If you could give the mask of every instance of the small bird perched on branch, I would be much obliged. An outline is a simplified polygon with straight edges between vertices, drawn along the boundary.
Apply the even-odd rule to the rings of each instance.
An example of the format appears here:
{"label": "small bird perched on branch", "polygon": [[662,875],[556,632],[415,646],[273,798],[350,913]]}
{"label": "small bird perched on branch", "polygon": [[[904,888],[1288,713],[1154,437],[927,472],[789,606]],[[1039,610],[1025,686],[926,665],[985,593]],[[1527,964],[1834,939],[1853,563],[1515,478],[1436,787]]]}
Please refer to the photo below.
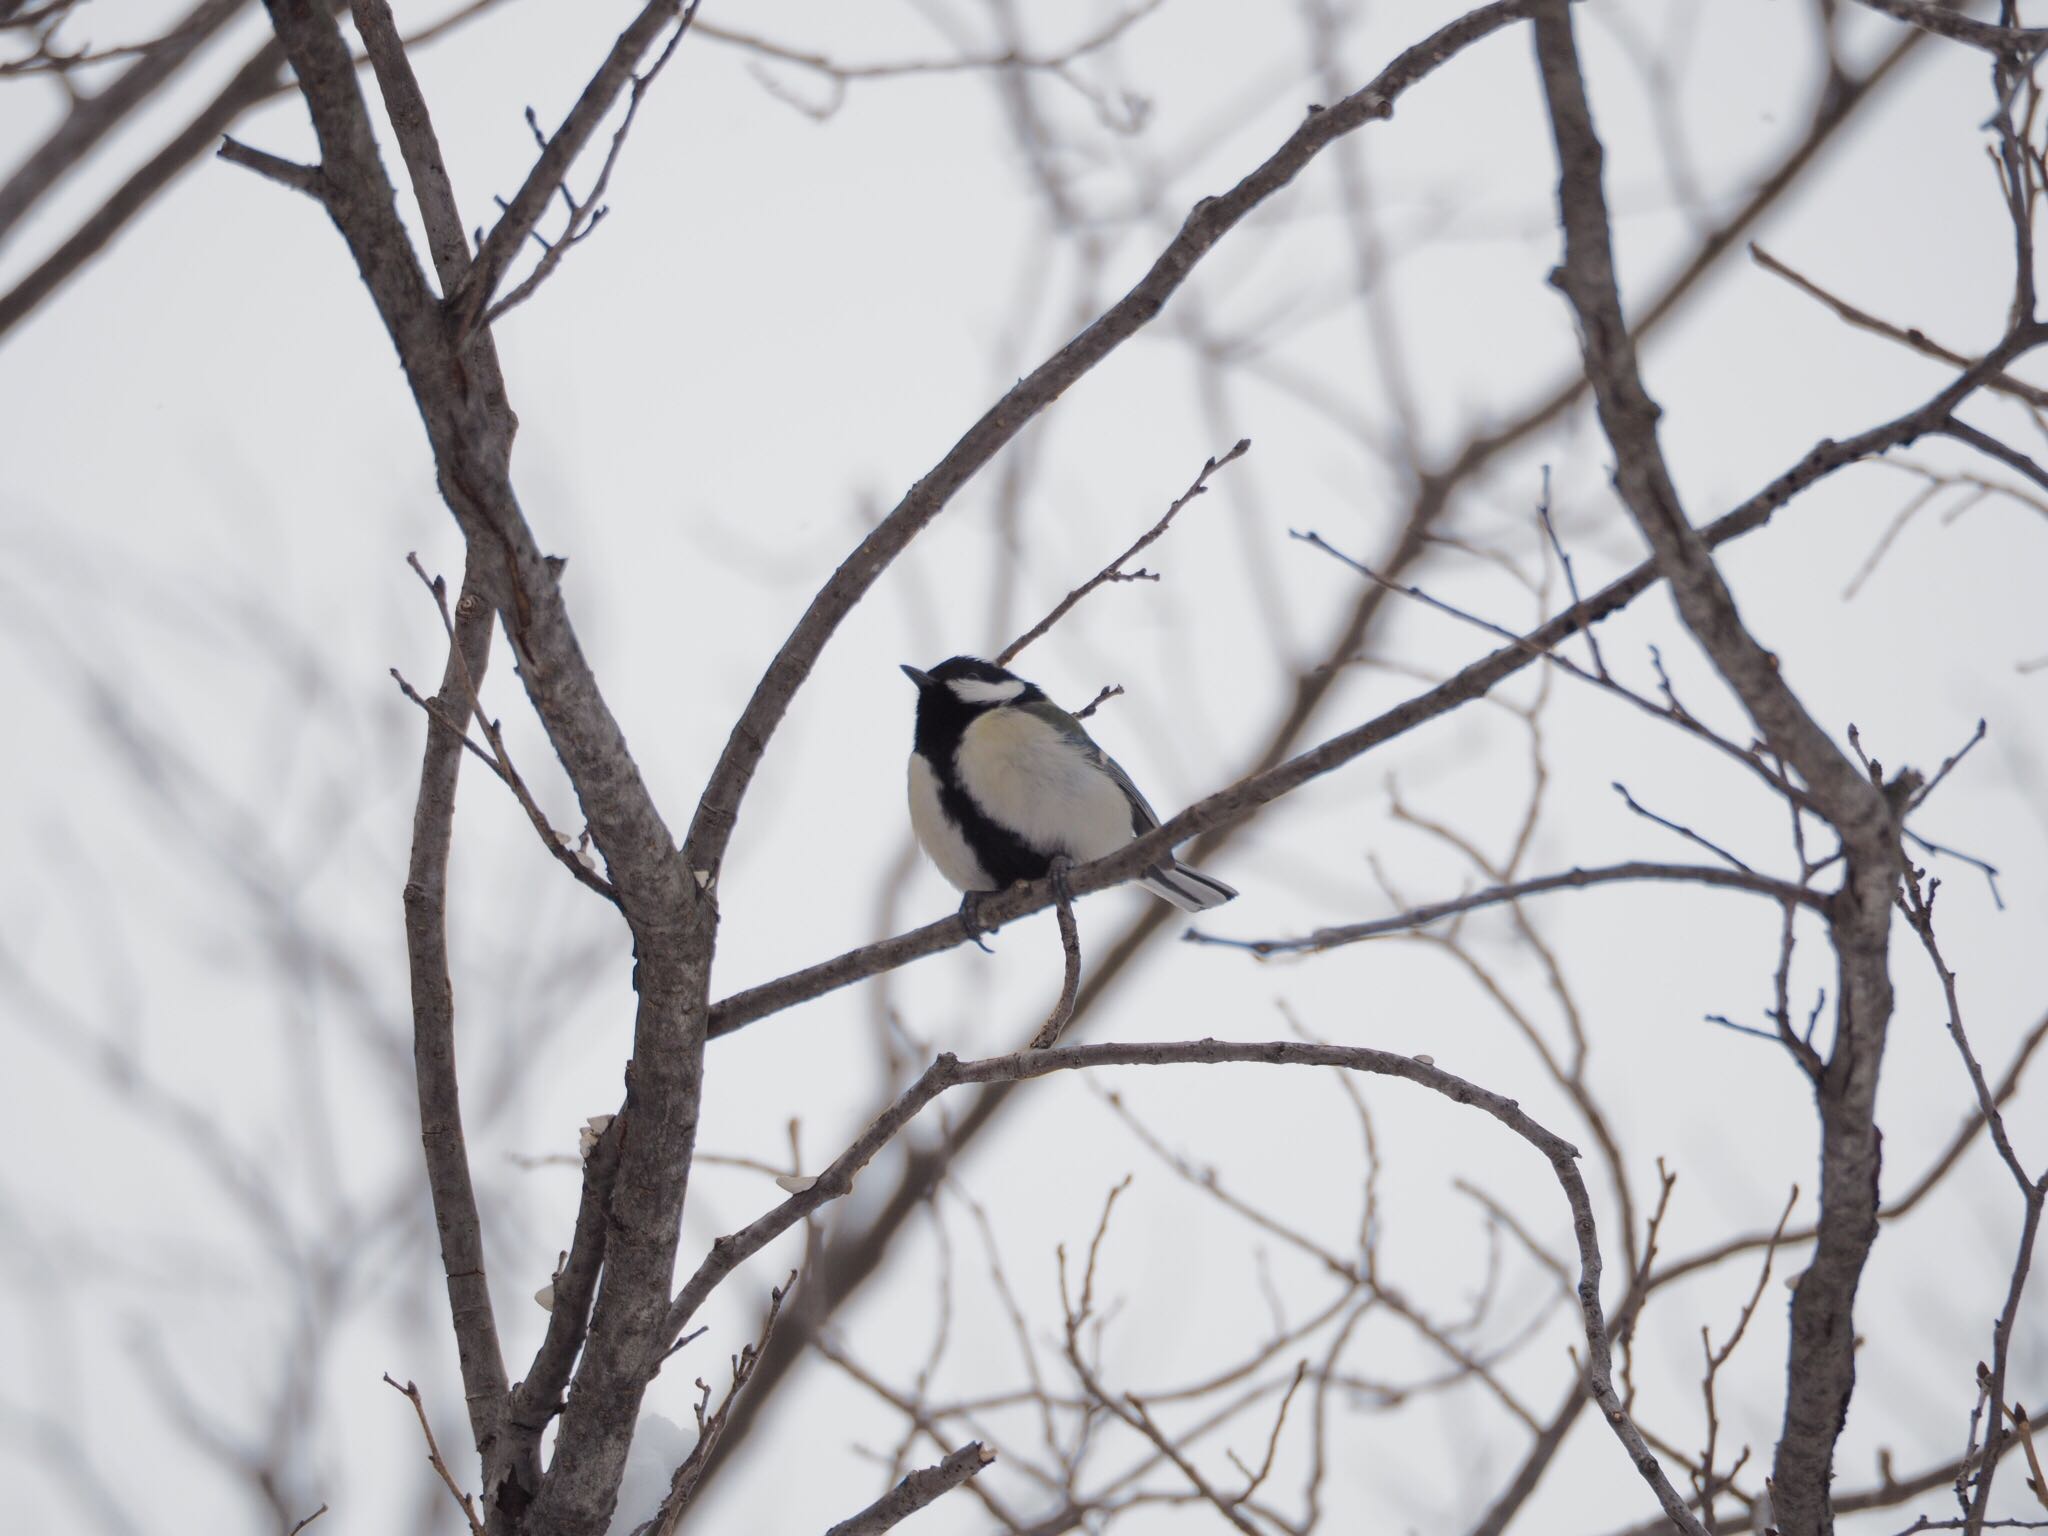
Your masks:
{"label": "small bird perched on branch", "polygon": [[[914,746],[909,762],[909,810],[917,839],[943,876],[965,894],[961,913],[972,930],[979,895],[1053,872],[1055,859],[1081,863],[1107,856],[1161,823],[1127,773],[1094,742],[1078,720],[1052,703],[1038,687],[987,661],[958,655],[926,672],[906,665],[902,669],[919,689]],[[1186,911],[1203,911],[1236,896],[1234,889],[1168,856],[1140,876],[1142,885]]]}

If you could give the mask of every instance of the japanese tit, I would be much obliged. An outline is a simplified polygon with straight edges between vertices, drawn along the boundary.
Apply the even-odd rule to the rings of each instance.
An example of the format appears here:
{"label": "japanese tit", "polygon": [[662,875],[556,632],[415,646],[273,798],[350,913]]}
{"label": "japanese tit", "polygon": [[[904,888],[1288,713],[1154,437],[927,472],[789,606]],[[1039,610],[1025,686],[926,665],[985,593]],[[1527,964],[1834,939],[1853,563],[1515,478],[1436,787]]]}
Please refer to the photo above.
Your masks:
{"label": "japanese tit", "polygon": [[[1106,856],[1161,823],[1127,774],[1092,740],[1079,721],[1052,703],[1038,687],[987,661],[957,655],[927,672],[906,665],[902,669],[919,689],[913,751],[909,760],[909,809],[917,839],[947,881],[968,895],[962,911],[971,915],[976,895],[1047,875],[1056,856],[1080,863]],[[1237,894],[1232,888],[1167,856],[1143,873],[1141,884],[1185,911],[1200,911],[1225,903]]]}

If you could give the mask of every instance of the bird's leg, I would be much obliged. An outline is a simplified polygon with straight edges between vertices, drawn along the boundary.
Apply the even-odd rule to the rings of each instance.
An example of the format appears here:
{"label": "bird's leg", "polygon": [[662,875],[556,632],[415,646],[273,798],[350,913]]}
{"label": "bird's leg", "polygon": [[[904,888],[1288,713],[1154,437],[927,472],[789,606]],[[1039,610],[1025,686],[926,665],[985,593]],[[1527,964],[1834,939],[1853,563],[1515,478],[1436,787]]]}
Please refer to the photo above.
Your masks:
{"label": "bird's leg", "polygon": [[991,893],[968,889],[963,894],[958,913],[959,918],[968,937],[985,953],[993,953],[992,947],[985,942],[983,935],[995,930],[991,927],[982,923],[979,916],[979,907],[984,896]]}
{"label": "bird's leg", "polygon": [[1062,854],[1051,859],[1047,873],[1053,889],[1064,961],[1063,983],[1059,997],[1047,1019],[1029,1045],[1034,1051],[1053,1046],[1072,1017],[1078,996],[1081,964],[1078,929],[1074,917],[1068,874],[1073,861]]}
{"label": "bird's leg", "polygon": [[1074,864],[1073,859],[1061,853],[1051,859],[1048,868],[1048,875],[1055,895],[1060,904],[1071,907],[1073,896],[1068,884],[1068,875]]}

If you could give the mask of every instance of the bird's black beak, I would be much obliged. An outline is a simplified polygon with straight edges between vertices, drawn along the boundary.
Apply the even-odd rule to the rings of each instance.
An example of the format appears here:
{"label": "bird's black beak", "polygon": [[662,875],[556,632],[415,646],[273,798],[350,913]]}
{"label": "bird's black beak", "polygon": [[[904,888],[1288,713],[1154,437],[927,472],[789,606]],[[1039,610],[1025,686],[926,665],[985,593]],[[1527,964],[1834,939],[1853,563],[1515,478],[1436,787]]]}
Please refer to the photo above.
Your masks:
{"label": "bird's black beak", "polygon": [[921,690],[931,687],[934,680],[925,672],[917,668],[905,664],[900,667],[905,675]]}

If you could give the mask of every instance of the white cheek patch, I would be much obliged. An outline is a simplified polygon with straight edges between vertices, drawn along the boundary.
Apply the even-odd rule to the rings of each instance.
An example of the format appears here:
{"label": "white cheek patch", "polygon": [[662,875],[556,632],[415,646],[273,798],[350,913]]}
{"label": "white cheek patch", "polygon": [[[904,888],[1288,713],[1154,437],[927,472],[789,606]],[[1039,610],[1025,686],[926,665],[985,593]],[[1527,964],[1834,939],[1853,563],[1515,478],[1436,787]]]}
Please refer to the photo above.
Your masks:
{"label": "white cheek patch", "polygon": [[947,686],[961,702],[972,704],[994,704],[1014,701],[1028,685],[1015,678],[997,682],[966,678],[951,680]]}

